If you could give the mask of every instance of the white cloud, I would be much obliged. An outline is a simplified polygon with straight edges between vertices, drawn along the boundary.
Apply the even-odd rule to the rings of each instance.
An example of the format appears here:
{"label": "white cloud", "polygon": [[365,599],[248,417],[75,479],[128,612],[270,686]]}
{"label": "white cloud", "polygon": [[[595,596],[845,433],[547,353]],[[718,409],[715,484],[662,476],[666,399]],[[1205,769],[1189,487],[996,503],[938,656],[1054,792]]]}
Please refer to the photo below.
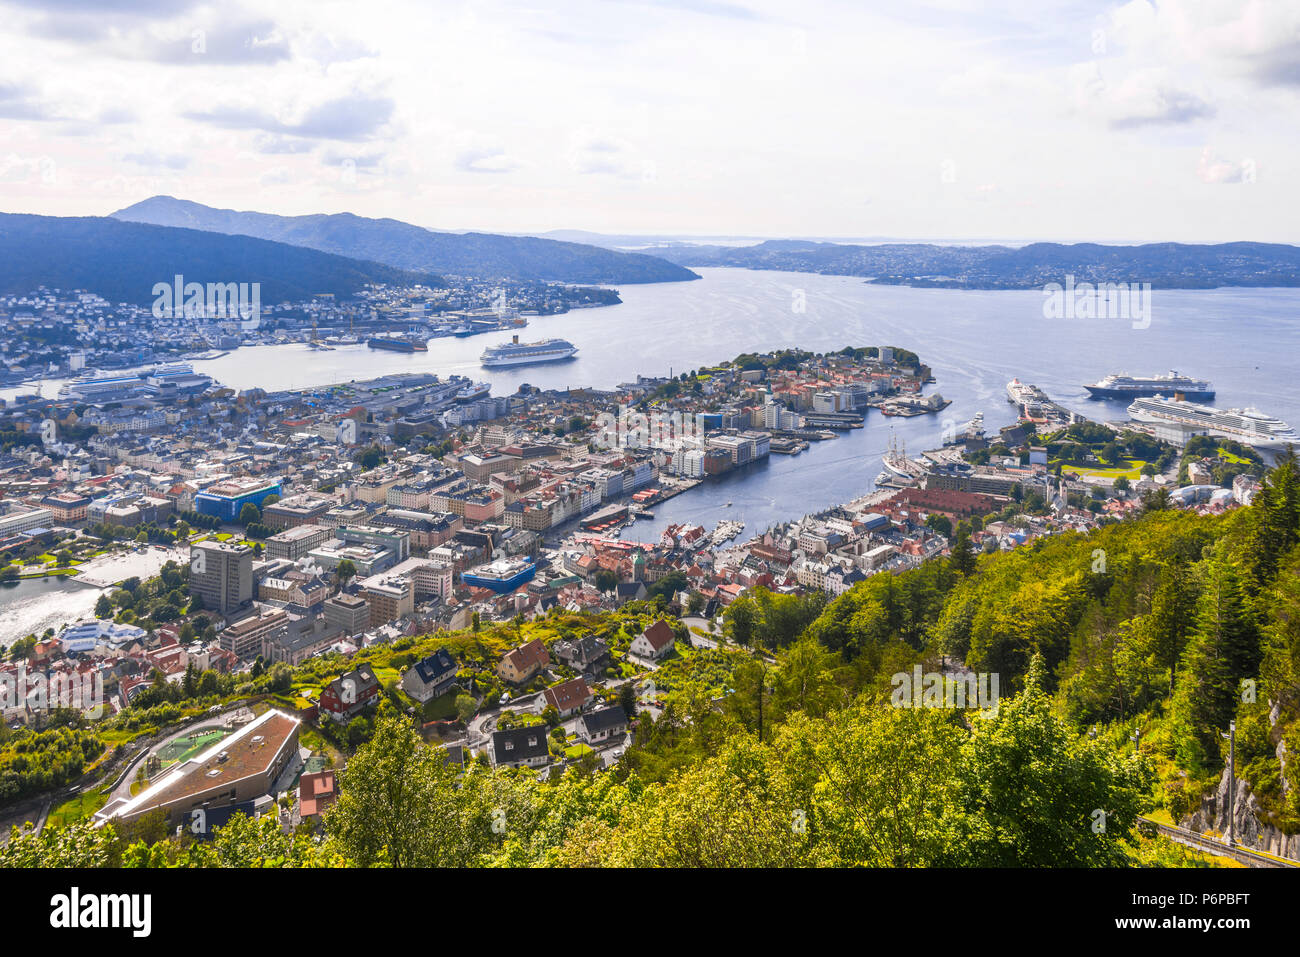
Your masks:
{"label": "white cloud", "polygon": [[[133,0],[109,18],[90,0],[69,0],[54,19],[42,4],[0,0],[8,27],[0,37],[0,134],[14,156],[52,158],[59,171],[55,187],[7,190],[7,208],[57,214],[103,212],[156,177],[168,192],[221,206],[291,214],[344,209],[442,228],[524,230],[575,227],[617,232],[1056,239],[1295,239],[1277,211],[1300,206],[1300,165],[1293,119],[1300,91],[1300,0],[1137,0],[1100,7],[1063,0],[930,0],[919,5],[870,5],[851,0],[571,0],[563,17],[531,0],[369,0],[367,7],[280,0],[271,13],[225,0]],[[1247,156],[1269,171],[1231,211],[1205,182],[1229,183]],[[203,28],[213,55],[196,59],[186,43]],[[136,163],[152,151],[161,165]]]}

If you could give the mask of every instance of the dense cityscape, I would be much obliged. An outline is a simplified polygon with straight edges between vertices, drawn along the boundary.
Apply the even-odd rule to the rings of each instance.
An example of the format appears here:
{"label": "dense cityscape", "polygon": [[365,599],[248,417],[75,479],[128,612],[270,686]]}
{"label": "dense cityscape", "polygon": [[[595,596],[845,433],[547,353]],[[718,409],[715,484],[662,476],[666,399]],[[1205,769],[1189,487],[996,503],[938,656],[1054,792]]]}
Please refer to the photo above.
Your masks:
{"label": "dense cityscape", "polygon": [[[1282,871],[1300,868],[1300,249],[1295,240],[1295,78],[1300,75],[1300,0],[1246,5],[1178,0],[904,8],[839,0],[573,0],[572,10],[501,0],[448,4],[68,3],[1,0],[0,132],[0,871],[18,926],[96,945],[114,936],[231,948],[248,925],[236,917],[197,934],[213,903],[267,924],[257,941],[375,945],[377,917],[400,923],[439,907],[439,944],[513,942],[481,923],[519,895],[521,873],[661,869],[675,880],[673,904],[646,911],[636,874],[615,899],[658,923],[698,899],[710,913],[801,919],[847,891],[915,942],[1048,941],[1156,930],[1222,935],[1291,926]],[[286,894],[286,870],[328,873],[331,909],[311,883]]]}

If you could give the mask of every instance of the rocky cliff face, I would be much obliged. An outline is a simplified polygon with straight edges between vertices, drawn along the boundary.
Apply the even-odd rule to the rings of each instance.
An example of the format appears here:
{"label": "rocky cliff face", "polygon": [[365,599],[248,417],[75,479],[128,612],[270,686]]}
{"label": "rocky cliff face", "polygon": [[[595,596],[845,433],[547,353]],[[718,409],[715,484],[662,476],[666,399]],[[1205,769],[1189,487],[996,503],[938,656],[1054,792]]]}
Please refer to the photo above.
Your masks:
{"label": "rocky cliff face", "polygon": [[[1241,845],[1275,855],[1300,860],[1300,834],[1287,835],[1274,826],[1260,822],[1259,802],[1245,781],[1238,779],[1231,803],[1235,841]],[[1197,831],[1215,830],[1226,836],[1228,832],[1228,817],[1230,780],[1228,771],[1225,767],[1215,793],[1204,798],[1201,807],[1184,822],[1185,826]],[[1288,758],[1284,741],[1277,744],[1277,756],[1284,769]],[[1275,703],[1270,713],[1270,722],[1275,725],[1280,711]],[[1289,788],[1283,775],[1282,786],[1284,795]]]}

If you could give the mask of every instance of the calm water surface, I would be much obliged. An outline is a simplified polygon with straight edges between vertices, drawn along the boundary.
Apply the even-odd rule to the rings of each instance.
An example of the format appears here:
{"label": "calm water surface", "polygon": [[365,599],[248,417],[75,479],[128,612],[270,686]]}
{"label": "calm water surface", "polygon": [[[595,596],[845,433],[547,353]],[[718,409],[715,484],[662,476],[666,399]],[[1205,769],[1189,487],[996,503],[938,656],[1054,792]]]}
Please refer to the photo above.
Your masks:
{"label": "calm water surface", "polygon": [[892,430],[911,452],[939,445],[945,422],[963,424],[981,410],[990,431],[1015,419],[1004,390],[1012,376],[1040,385],[1056,400],[1095,419],[1125,419],[1125,404],[1089,401],[1082,385],[1116,371],[1147,375],[1172,369],[1215,382],[1220,407],[1253,405],[1294,425],[1300,424],[1300,290],[1154,291],[1150,327],[1141,330],[1120,319],[1045,319],[1041,292],[930,290],[870,285],[857,278],[733,269],[703,269],[701,281],[621,287],[622,305],[531,319],[521,338],[566,337],[581,350],[567,363],[487,371],[477,361],[484,348],[507,338],[500,334],[432,340],[427,354],[403,355],[354,346],[319,352],[300,345],[247,348],[194,366],[233,388],[303,388],[403,371],[455,373],[493,382],[495,394],[511,394],[524,382],[543,388],[611,387],[640,375],[680,373],[745,352],[798,346],[814,351],[837,350],[847,345],[894,345],[914,350],[934,370],[935,389],[954,402],[940,414],[901,420],[869,412],[865,428],[817,445],[797,457],[772,456],[768,461],[659,505],[655,520],[641,522],[626,535],[650,541],[670,522],[743,519],[748,534],[870,491]]}

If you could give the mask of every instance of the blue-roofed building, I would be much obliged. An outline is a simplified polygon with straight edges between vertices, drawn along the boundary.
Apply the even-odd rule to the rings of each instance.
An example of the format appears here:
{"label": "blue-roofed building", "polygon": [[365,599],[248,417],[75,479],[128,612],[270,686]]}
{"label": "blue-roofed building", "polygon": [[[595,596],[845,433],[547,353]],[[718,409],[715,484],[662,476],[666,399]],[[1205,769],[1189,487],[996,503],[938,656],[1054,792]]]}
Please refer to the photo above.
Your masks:
{"label": "blue-roofed building", "polygon": [[217,483],[195,495],[195,510],[202,514],[218,518],[225,522],[236,522],[244,505],[251,503],[260,508],[265,499],[272,495],[280,496],[282,487],[280,480],[251,479],[233,479]]}
{"label": "blue-roofed building", "polygon": [[514,559],[494,562],[486,565],[482,565],[462,573],[462,581],[466,586],[487,588],[499,594],[506,594],[525,584],[535,576],[537,565],[528,559]]}

